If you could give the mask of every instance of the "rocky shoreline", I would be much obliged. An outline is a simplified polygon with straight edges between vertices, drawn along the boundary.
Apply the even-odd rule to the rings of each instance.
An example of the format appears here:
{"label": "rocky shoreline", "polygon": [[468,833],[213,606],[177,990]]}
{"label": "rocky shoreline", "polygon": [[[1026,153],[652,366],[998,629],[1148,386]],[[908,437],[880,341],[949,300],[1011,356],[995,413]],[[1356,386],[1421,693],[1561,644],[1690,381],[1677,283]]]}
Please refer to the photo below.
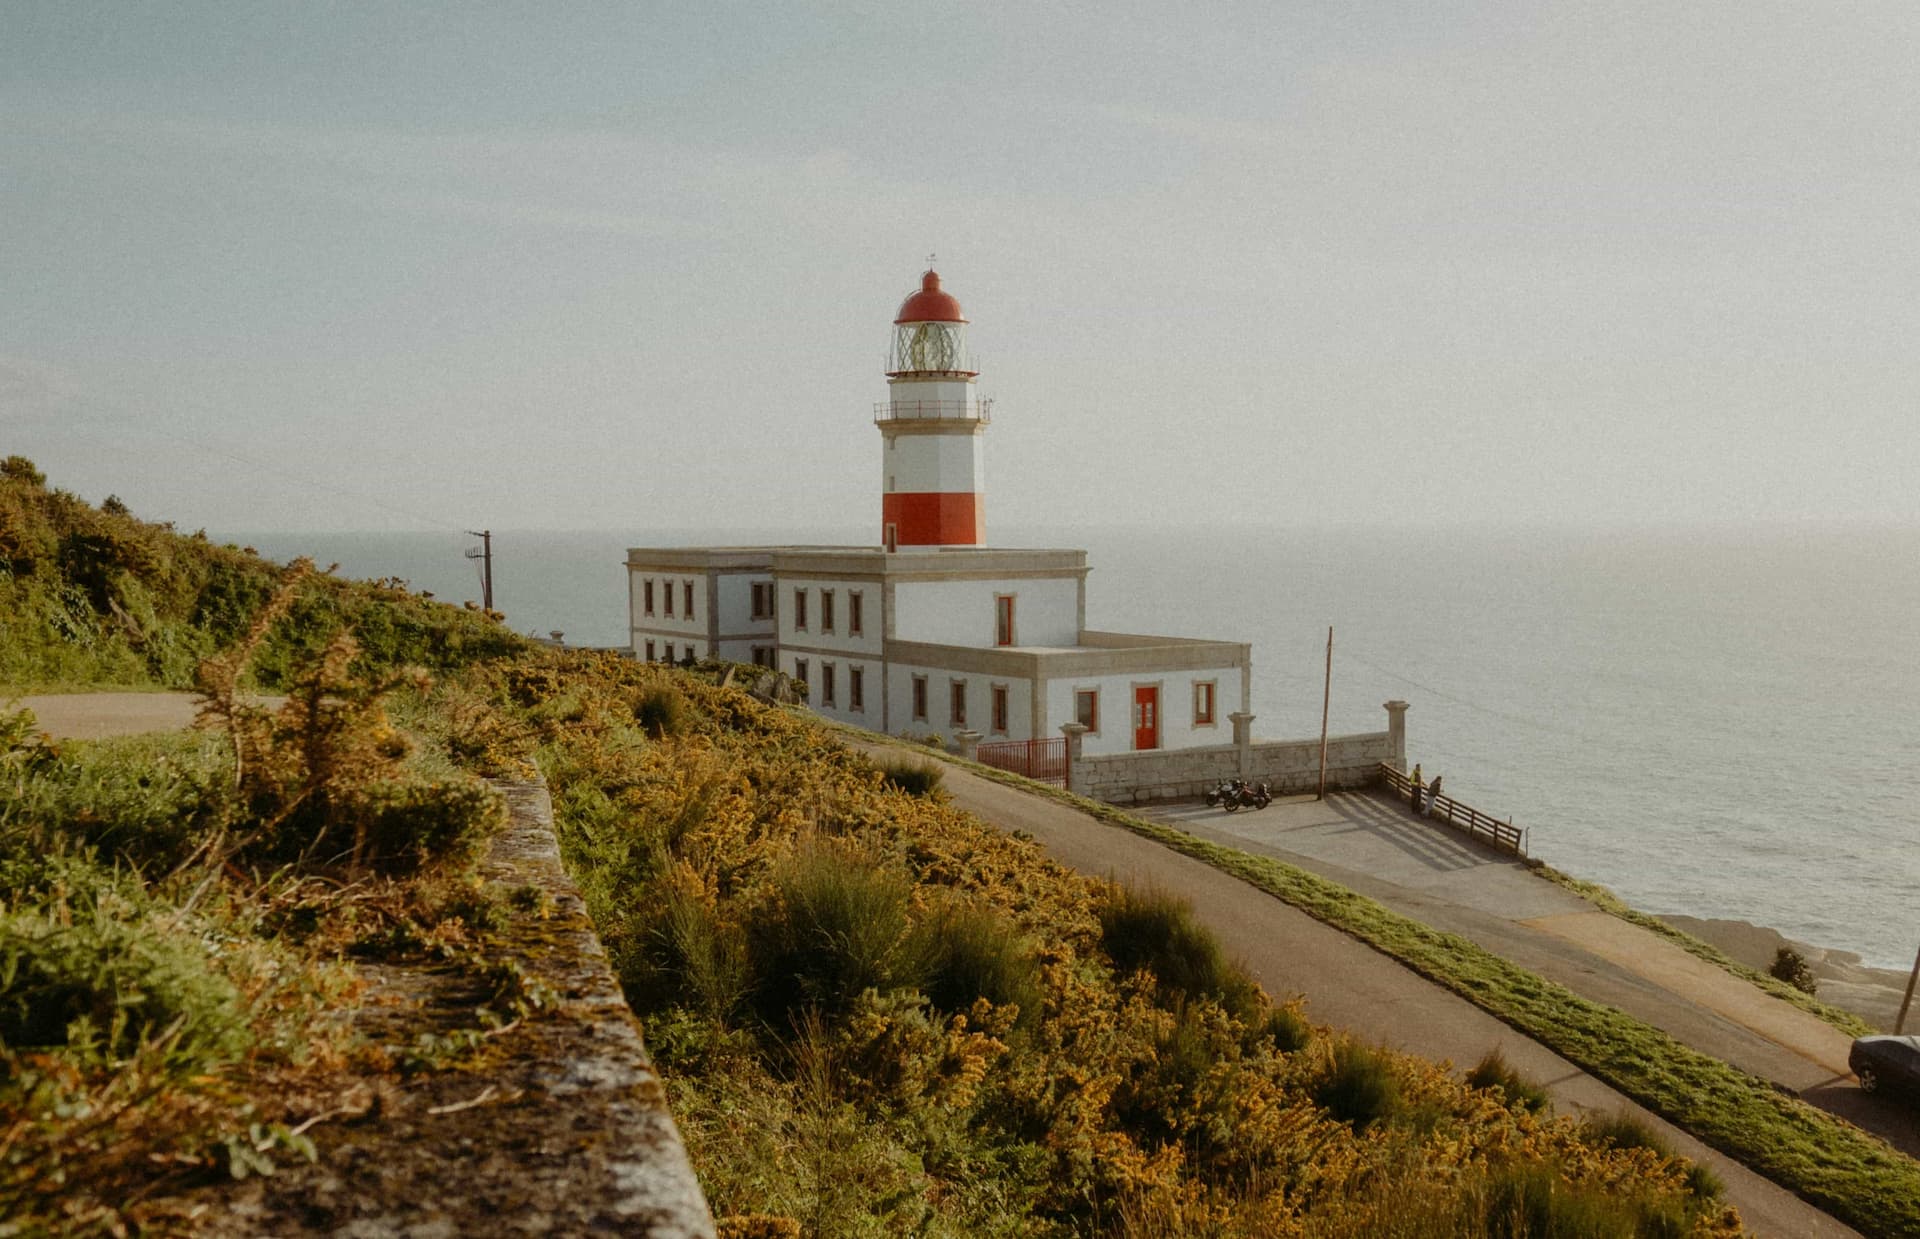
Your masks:
{"label": "rocky shoreline", "polygon": [[[1791,947],[1805,958],[1817,981],[1817,997],[1829,1004],[1855,1014],[1881,1030],[1892,1030],[1910,974],[1904,971],[1866,966],[1855,952],[1820,947],[1787,938],[1775,930],[1740,920],[1706,919],[1677,914],[1660,914],[1660,919],[1679,930],[1716,947],[1732,959],[1763,972],[1768,971],[1780,946]],[[1909,1012],[1909,1031],[1920,1025],[1920,1016]]]}

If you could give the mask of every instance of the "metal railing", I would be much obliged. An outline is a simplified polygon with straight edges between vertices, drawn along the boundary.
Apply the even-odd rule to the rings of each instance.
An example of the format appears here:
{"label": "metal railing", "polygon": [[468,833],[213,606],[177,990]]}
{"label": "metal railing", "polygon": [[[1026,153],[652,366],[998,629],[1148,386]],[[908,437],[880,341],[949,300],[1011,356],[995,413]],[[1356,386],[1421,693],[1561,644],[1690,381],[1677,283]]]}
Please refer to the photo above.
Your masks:
{"label": "metal railing", "polygon": [[956,400],[923,400],[876,402],[874,406],[874,419],[875,423],[906,420],[955,421],[990,423],[992,399],[981,399],[976,401]]}
{"label": "metal railing", "polygon": [[[1427,787],[1423,787],[1416,813],[1442,822],[1474,839],[1515,855],[1526,856],[1526,831],[1508,822],[1493,818],[1444,794],[1434,797]],[[1380,766],[1384,779],[1390,789],[1401,797],[1411,797],[1412,787],[1409,775],[1384,762]]]}
{"label": "metal railing", "polygon": [[1068,780],[1067,753],[1065,737],[1018,741],[993,742],[977,745],[974,758],[981,763],[1044,782],[1066,786]]}

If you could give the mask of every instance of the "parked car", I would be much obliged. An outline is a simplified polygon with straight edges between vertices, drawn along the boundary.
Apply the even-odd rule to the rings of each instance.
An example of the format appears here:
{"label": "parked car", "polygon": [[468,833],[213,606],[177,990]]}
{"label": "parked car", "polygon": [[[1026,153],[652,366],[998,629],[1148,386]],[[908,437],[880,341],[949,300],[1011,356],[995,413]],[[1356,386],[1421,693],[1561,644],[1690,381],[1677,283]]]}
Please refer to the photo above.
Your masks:
{"label": "parked car", "polygon": [[1876,1035],[1855,1039],[1850,1052],[1849,1065],[1864,1092],[1898,1092],[1920,1097],[1920,1036]]}

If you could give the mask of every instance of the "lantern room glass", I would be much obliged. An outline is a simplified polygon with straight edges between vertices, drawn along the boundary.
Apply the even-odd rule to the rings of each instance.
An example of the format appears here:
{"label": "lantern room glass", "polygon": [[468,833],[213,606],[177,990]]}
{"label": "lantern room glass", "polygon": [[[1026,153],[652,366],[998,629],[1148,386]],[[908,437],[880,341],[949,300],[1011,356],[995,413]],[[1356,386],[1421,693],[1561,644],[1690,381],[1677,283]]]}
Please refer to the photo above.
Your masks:
{"label": "lantern room glass", "polygon": [[921,322],[896,325],[889,373],[974,373],[965,336],[965,323]]}

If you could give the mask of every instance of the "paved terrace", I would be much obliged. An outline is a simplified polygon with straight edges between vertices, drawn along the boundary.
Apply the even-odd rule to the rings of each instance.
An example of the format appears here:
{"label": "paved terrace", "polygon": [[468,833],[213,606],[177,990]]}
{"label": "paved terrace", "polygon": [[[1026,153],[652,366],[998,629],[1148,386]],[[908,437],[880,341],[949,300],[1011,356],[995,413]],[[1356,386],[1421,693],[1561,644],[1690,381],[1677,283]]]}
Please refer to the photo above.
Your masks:
{"label": "paved terrace", "polygon": [[1281,799],[1264,810],[1228,812],[1200,804],[1161,806],[1146,815],[1212,841],[1287,861],[1373,898],[1409,918],[1458,934],[1591,1000],[1616,1007],[1717,1058],[1766,1079],[1877,1134],[1910,1155],[1920,1155],[1920,1120],[1905,1107],[1860,1093],[1846,1066],[1851,1038],[1818,1019],[1641,928],[1595,908],[1580,896],[1532,872],[1524,862],[1465,838],[1442,824],[1416,817],[1405,802],[1377,791]]}

